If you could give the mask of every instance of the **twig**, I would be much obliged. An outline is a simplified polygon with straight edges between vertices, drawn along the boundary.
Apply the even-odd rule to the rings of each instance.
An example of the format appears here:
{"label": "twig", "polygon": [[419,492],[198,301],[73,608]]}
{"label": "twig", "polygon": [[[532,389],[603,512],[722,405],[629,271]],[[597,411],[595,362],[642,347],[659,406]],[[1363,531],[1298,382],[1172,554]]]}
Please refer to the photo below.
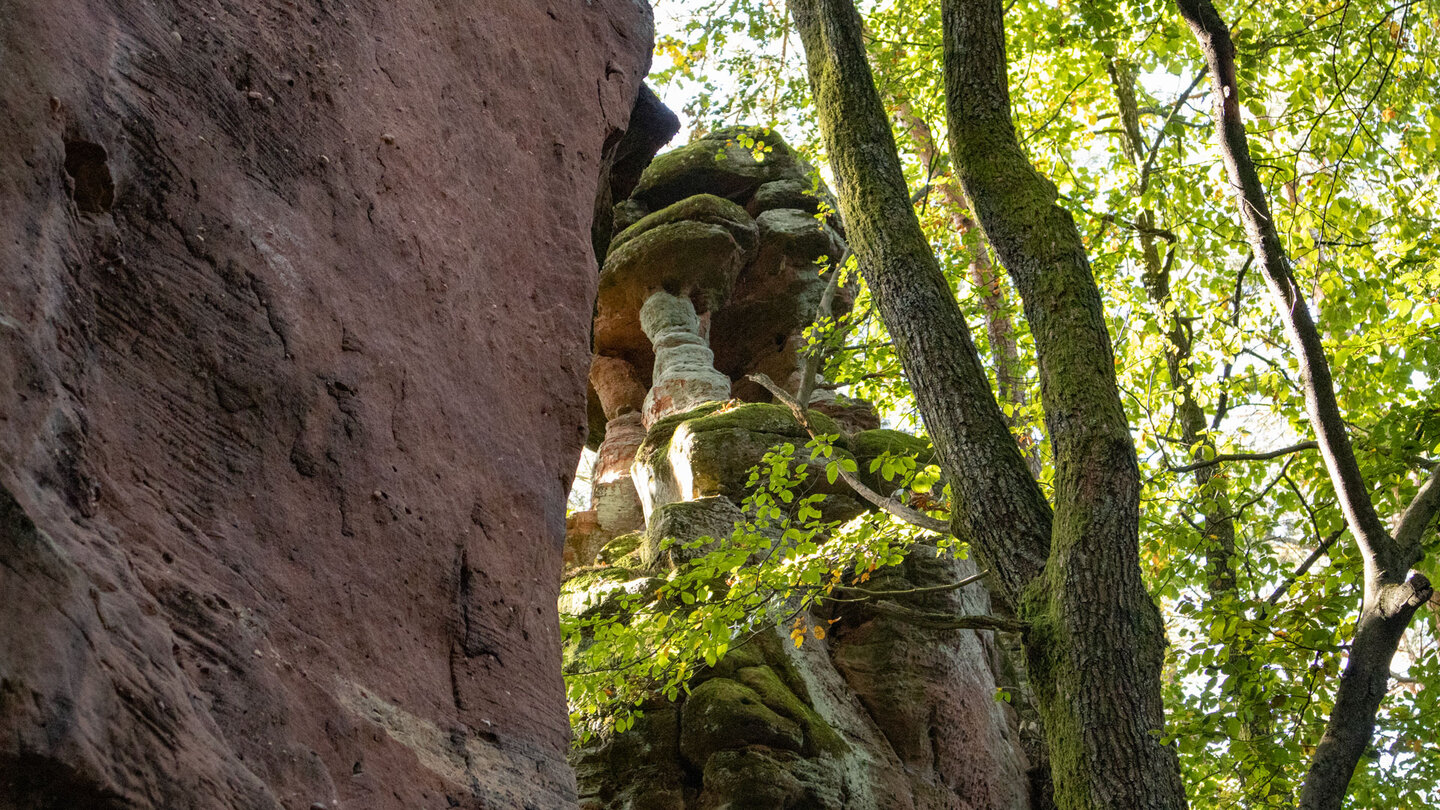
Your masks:
{"label": "twig", "polygon": [[880,598],[898,596],[912,596],[953,591],[982,580],[989,575],[989,571],[985,570],[956,582],[943,585],[894,590],[870,590],[855,586],[838,586],[833,590],[840,591],[859,593],[869,598]]}
{"label": "twig", "polygon": [[1314,440],[1309,440],[1287,447],[1265,452],[1220,454],[1211,459],[1182,466],[1169,468],[1171,472],[1178,473],[1189,472],[1232,461],[1264,461],[1299,452],[1318,449],[1318,445]]}
{"label": "twig", "polygon": [[[924,514],[905,505],[894,499],[880,495],[859,480],[856,476],[837,463],[836,468],[840,477],[861,497],[878,508],[908,523],[933,532],[949,535],[950,531],[949,523]],[[810,424],[807,410],[763,373],[755,373],[746,377],[767,389],[777,400],[789,408],[799,424],[814,438],[819,435]]]}
{"label": "twig", "polygon": [[1310,555],[1270,594],[1266,601],[1270,605],[1275,605],[1301,577],[1303,577],[1345,531],[1342,527],[1323,539]]}
{"label": "twig", "polygon": [[958,615],[943,613],[912,610],[890,602],[881,601],[869,604],[871,608],[877,612],[915,625],[931,629],[952,629],[989,630],[1022,633],[1028,629],[1028,625],[1021,621],[988,615]]}

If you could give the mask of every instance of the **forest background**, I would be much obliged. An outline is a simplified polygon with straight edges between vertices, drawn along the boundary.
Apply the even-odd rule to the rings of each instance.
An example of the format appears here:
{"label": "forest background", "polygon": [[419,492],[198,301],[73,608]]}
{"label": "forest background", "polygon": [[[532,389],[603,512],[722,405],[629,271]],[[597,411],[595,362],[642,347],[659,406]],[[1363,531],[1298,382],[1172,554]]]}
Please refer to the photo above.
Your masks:
{"label": "forest background", "polygon": [[[1366,591],[1365,554],[1355,539],[1306,409],[1306,370],[1285,329],[1244,226],[1216,132],[1215,89],[1205,56],[1174,3],[1087,3],[1014,0],[1003,7],[1010,100],[1019,144],[1073,218],[1103,300],[1118,387],[1140,466],[1139,555],[1145,586],[1160,607],[1168,643],[1162,677],[1167,742],[1178,752],[1187,798],[1198,807],[1293,806],[1332,713]],[[1315,321],[1359,472],[1377,515],[1399,516],[1412,504],[1440,457],[1440,402],[1434,384],[1440,361],[1440,243],[1435,234],[1440,141],[1440,14],[1427,2],[1254,2],[1222,8],[1231,29],[1249,149],[1293,275]],[[926,533],[883,514],[835,531],[794,498],[793,448],[780,448],[755,480],[750,538],[782,527],[791,552],[747,568],[746,535],[673,578],[674,609],[601,631],[610,660],[659,649],[644,667],[602,668],[569,679],[577,724],[625,724],[629,704],[652,689],[681,690],[688,670],[720,655],[753,626],[797,616],[796,602],[826,598],[830,584],[864,579]],[[1042,492],[1053,497],[1056,469],[1044,418],[1035,343],[1018,296],[978,222],[951,162],[938,2],[860,3],[866,56],[895,137],[912,207],[968,322],[1002,414]],[[781,0],[658,0],[657,64],[650,80],[686,123],[681,140],[736,122],[769,125],[807,155],[834,187],[799,36]],[[1346,807],[1426,808],[1440,800],[1440,611],[1434,601],[1416,611],[1398,646],[1371,739],[1348,787]],[[914,394],[867,283],[850,262],[843,281],[858,291],[854,310],[813,330],[814,349],[829,379],[879,406],[893,425],[925,434]],[[898,455],[883,469],[910,501],[941,481],[940,470]],[[1414,571],[1440,580],[1436,532],[1429,528]],[[950,493],[938,489],[918,505],[945,519]],[[764,138],[746,144],[764,158]]]}

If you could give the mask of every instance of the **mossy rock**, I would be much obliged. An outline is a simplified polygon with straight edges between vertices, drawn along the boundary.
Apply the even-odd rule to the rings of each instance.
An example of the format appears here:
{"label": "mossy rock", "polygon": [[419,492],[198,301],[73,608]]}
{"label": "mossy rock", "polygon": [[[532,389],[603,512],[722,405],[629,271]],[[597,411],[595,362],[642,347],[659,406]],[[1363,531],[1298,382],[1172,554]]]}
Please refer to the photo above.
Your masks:
{"label": "mossy rock", "polygon": [[761,184],[746,207],[751,216],[757,216],[764,211],[776,209],[799,209],[811,214],[818,213],[823,202],[831,211],[837,207],[832,194],[822,183],[815,187],[809,180],[781,179]]}
{"label": "mossy rock", "polygon": [[716,752],[758,745],[780,750],[800,752],[804,744],[804,734],[799,724],[779,714],[765,704],[758,693],[749,687],[728,678],[712,678],[697,686],[685,701],[681,711],[680,734],[680,751],[693,766],[702,767]]}
{"label": "mossy rock", "polygon": [[664,289],[677,294],[691,289],[699,290],[703,300],[697,302],[697,309],[704,312],[716,307],[727,298],[736,275],[749,256],[727,227],[697,220],[681,219],[646,229],[628,238],[609,252],[600,276],[598,302],[601,313],[630,309],[637,311],[651,292]]}
{"label": "mossy rock", "polygon": [[758,226],[754,219],[742,208],[734,202],[709,194],[697,194],[670,205],[661,210],[648,214],[618,233],[610,244],[610,251],[613,252],[642,234],[669,224],[686,221],[696,221],[725,228],[747,256],[752,256],[757,244]]}
{"label": "mossy rock", "polygon": [[[744,520],[744,513],[728,499],[723,497],[708,497],[690,501],[679,501],[658,505],[651,515],[639,556],[642,564],[648,567],[675,567],[703,556],[732,535],[735,525]],[[695,548],[688,548],[690,543],[709,537],[712,541]]]}
{"label": "mossy rock", "polygon": [[761,212],[755,220],[762,251],[787,257],[794,261],[813,262],[827,256],[832,260],[838,260],[844,250],[844,244],[839,235],[833,229],[810,213],[803,210],[788,208],[781,208]]}
{"label": "mossy rock", "polygon": [[599,801],[599,806],[635,810],[668,810],[684,806],[681,787],[684,781],[678,748],[679,708],[672,704],[646,705],[632,728],[621,734],[599,735],[571,751],[569,759],[575,772],[581,798]]}
{"label": "mossy rock", "polygon": [[652,212],[649,208],[637,200],[628,199],[615,204],[612,209],[613,225],[616,234],[622,232]]}
{"label": "mossy rock", "polygon": [[[809,436],[784,406],[766,403],[749,403],[725,408],[712,404],[663,419],[653,425],[635,458],[647,471],[642,478],[652,489],[651,495],[656,503],[719,495],[738,502],[746,495],[749,472],[775,445],[794,444],[802,458]],[[840,480],[831,485],[825,478],[825,459],[809,460],[809,477],[803,489],[809,492],[848,494],[848,490]],[[839,434],[839,427],[827,416],[811,410],[811,425],[824,434]],[[843,438],[837,445],[837,455],[847,457]],[[677,460],[687,465],[679,474],[672,467]]]}
{"label": "mossy rock", "polygon": [[613,597],[622,593],[638,593],[654,585],[653,578],[630,569],[618,567],[586,568],[562,582],[558,605],[561,614],[583,617],[597,615],[610,608],[610,602]]}
{"label": "mossy rock", "polygon": [[[772,129],[760,127],[738,126],[718,130],[689,144],[656,156],[644,172],[631,197],[656,209],[700,193],[711,193],[741,202],[747,201],[763,183],[781,179],[790,179],[807,183],[815,170],[789,148]],[[757,161],[752,150],[740,142],[746,136],[762,142],[771,149]]]}
{"label": "mossy rock", "polygon": [[699,810],[777,810],[781,808],[800,807],[805,793],[804,787],[787,766],[787,761],[794,758],[762,750],[750,749],[741,751],[723,751],[716,754],[705,763],[703,770],[703,790],[699,799]]}
{"label": "mossy rock", "polygon": [[767,707],[800,725],[804,733],[805,746],[803,751],[808,757],[826,753],[838,756],[849,751],[849,745],[824,719],[785,685],[772,667],[761,665],[740,668],[736,671],[735,680],[756,692]]}
{"label": "mossy rock", "polygon": [[600,551],[597,558],[602,563],[612,566],[620,566],[625,560],[633,560],[638,566],[639,562],[638,551],[645,538],[644,533],[636,531],[617,536],[606,544]]}

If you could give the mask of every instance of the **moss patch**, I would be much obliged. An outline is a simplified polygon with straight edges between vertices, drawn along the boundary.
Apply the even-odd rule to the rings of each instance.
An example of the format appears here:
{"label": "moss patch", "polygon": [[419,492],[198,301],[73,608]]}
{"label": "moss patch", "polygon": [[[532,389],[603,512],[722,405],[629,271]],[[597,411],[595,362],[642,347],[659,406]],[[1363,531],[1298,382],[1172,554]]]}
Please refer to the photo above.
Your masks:
{"label": "moss patch", "polygon": [[757,225],[747,212],[734,202],[709,194],[697,194],[643,217],[619,233],[609,245],[612,252],[642,234],[668,224],[684,221],[697,221],[720,226],[728,230],[739,246],[748,254],[755,250],[757,235]]}
{"label": "moss patch", "polygon": [[[709,192],[737,201],[748,200],[763,183],[779,179],[792,179],[807,182],[814,170],[785,144],[774,131],[764,127],[738,126],[718,130],[692,143],[656,156],[644,172],[632,196],[655,209],[702,192]],[[770,149],[757,161],[753,152],[741,143],[742,137],[763,141]]]}
{"label": "moss patch", "polygon": [[[644,532],[632,532],[618,536],[608,542],[601,550],[598,555],[598,560],[608,565],[617,566],[639,549],[644,539]],[[637,561],[639,555],[633,555]]]}
{"label": "moss patch", "polygon": [[822,752],[840,756],[849,750],[848,744],[811,708],[782,683],[775,670],[768,666],[761,665],[744,667],[737,670],[735,677],[737,681],[753,690],[767,707],[779,714],[798,723],[805,733],[805,754],[812,756]]}
{"label": "moss patch", "polygon": [[866,485],[880,492],[887,492],[895,488],[895,482],[883,479],[878,470],[872,474],[868,467],[873,460],[888,452],[893,456],[913,456],[919,466],[938,463],[935,453],[929,441],[900,431],[885,429],[876,429],[855,433],[850,438],[850,446],[859,467],[857,475]]}
{"label": "moss patch", "polygon": [[762,745],[780,750],[801,751],[805,737],[799,724],[779,714],[765,704],[753,689],[729,678],[712,678],[696,688],[685,702],[682,710],[680,740],[681,753],[693,764],[700,767],[717,751],[738,749],[753,745]]}

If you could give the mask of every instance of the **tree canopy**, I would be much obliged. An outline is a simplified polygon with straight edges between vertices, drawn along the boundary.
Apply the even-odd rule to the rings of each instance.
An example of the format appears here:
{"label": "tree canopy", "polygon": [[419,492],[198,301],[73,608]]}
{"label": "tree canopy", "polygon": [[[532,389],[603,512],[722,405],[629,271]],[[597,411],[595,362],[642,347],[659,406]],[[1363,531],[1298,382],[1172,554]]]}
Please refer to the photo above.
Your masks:
{"label": "tree canopy", "polygon": [[[1341,673],[1362,656],[1366,617],[1385,608],[1384,588],[1440,577],[1431,478],[1440,455],[1440,240],[1435,239],[1440,139],[1440,14],[1430,2],[1252,2],[1215,9],[1207,2],[1008,2],[1003,9],[1003,63],[1017,156],[992,178],[985,97],[975,86],[974,4],[938,3],[892,0],[860,4],[860,40],[894,143],[904,200],[923,231],[907,248],[931,257],[965,321],[989,388],[968,398],[994,398],[996,429],[1013,437],[1016,463],[1035,477],[1001,486],[1009,494],[1026,488],[1073,518],[1073,464],[1083,463],[1059,415],[1085,411],[1096,387],[1113,386],[1137,467],[1138,545],[1132,553],[1169,639],[1155,687],[1164,700],[1163,749],[1176,752],[1186,797],[1198,807],[1293,806],[1345,707]],[[714,658],[757,623],[793,618],[797,600],[836,597],[894,559],[921,531],[883,514],[866,519],[819,547],[820,513],[792,495],[798,469],[781,446],[755,474],[749,524],[728,544],[672,579],[650,620],[591,622],[592,661],[646,661],[570,678],[576,716],[600,714],[653,688],[683,689],[686,668]],[[843,142],[815,110],[833,102],[806,68],[803,45],[818,41],[820,19],[849,3],[754,0],[661,0],[656,83],[697,134],[738,121],[773,126],[820,165],[834,165],[842,206],[879,182],[848,177]],[[1413,604],[1396,630],[1399,654],[1383,660],[1374,733],[1363,733],[1358,768],[1338,786],[1349,808],[1420,808],[1440,799],[1440,754],[1432,731],[1440,717],[1440,610]],[[945,444],[899,323],[882,315],[888,293],[860,249],[856,305],[847,317],[821,319],[812,340],[828,378],[880,405],[891,420]],[[1092,346],[1052,315],[1068,306],[1048,280],[1059,260],[1006,235],[999,195],[1014,193],[1025,164],[1074,223],[1074,273],[1092,275],[1104,335]],[[897,452],[877,460],[874,471],[913,491],[946,488],[921,506],[949,521],[998,577],[1009,571],[992,559],[1005,544],[1024,552],[1025,505],[1008,513],[967,485],[966,472]],[[746,559],[778,525],[789,544],[770,566],[746,566]],[[1109,358],[1091,380],[1055,370]],[[1025,598],[1026,576],[998,588],[1013,604]],[[835,437],[816,435],[810,450],[824,455]],[[796,640],[824,629],[796,626]]]}

